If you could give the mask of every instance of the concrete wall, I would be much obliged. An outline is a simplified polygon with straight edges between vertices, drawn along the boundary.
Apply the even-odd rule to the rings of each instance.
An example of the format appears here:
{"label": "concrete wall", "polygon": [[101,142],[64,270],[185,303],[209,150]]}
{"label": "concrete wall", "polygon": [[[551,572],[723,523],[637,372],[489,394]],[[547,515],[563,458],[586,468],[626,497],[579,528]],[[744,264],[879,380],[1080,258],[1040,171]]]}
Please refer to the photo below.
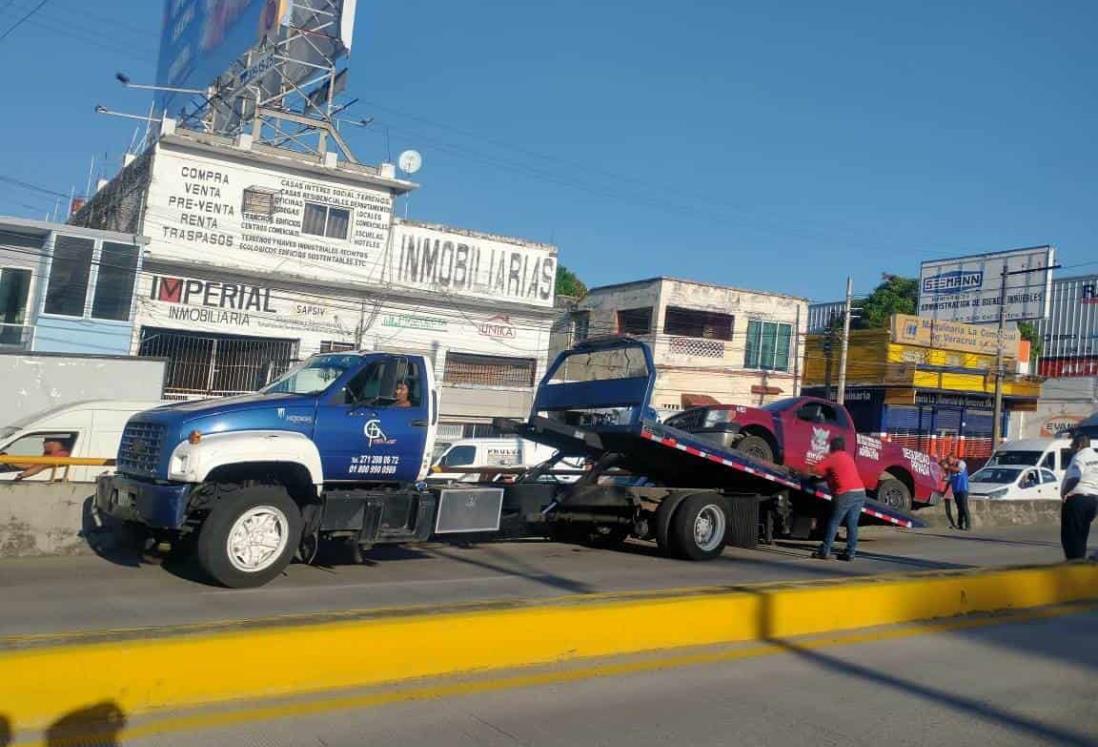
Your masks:
{"label": "concrete wall", "polygon": [[[0,558],[87,554],[109,551],[117,546],[116,528],[112,525],[100,526],[91,514],[91,500],[94,493],[94,483],[0,483]],[[970,500],[970,506],[974,529],[1021,525],[1059,525],[1060,502],[1055,500],[1033,501],[1006,501]],[[933,530],[948,527],[944,504],[916,512]],[[888,527],[873,527],[873,532],[891,532],[896,530]]]}
{"label": "concrete wall", "polygon": [[0,411],[0,425],[7,425],[23,417],[51,408],[83,400],[118,399],[154,401],[161,399],[165,364],[163,360],[96,356],[54,354],[0,353],[0,377],[9,392]]}
{"label": "concrete wall", "polygon": [[93,552],[84,534],[86,529],[94,533],[95,526],[90,517],[90,499],[94,492],[94,485],[89,483],[32,483],[22,484],[0,483],[0,558],[84,554]]}

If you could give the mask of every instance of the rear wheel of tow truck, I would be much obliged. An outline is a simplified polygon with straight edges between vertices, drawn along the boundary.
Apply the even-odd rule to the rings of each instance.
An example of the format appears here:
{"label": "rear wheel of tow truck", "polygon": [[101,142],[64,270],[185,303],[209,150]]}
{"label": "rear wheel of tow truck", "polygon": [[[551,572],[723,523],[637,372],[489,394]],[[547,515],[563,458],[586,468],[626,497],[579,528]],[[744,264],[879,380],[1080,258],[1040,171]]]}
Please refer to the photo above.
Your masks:
{"label": "rear wheel of tow truck", "polygon": [[680,557],[691,560],[707,560],[715,558],[721,554],[725,545],[729,522],[729,510],[727,502],[722,496],[712,493],[703,493],[686,498],[675,511],[669,529],[668,539],[671,552]]}
{"label": "rear wheel of tow truck", "polygon": [[912,509],[912,497],[910,489],[900,480],[891,477],[883,480],[878,484],[876,500],[896,510],[907,512]]}
{"label": "rear wheel of tow truck", "polygon": [[299,509],[284,489],[278,486],[255,486],[239,490],[224,496],[216,503],[199,531],[196,553],[200,567],[215,581],[230,588],[244,588],[261,586],[279,575],[291,561],[301,538],[302,521]]}
{"label": "rear wheel of tow truck", "polygon": [[770,462],[774,462],[774,454],[771,446],[763,437],[752,435],[746,435],[736,445],[735,450],[751,458]]}

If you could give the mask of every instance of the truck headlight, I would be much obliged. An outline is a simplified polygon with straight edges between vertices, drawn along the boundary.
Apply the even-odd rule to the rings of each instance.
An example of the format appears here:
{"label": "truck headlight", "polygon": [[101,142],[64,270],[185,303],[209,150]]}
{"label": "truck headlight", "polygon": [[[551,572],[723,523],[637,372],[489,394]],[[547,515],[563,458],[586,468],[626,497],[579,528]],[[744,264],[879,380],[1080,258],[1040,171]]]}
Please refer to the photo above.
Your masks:
{"label": "truck headlight", "polygon": [[192,481],[193,470],[195,461],[194,456],[192,453],[193,447],[189,442],[183,440],[173,451],[169,463],[168,472],[167,476],[169,480],[188,482]]}
{"label": "truck headlight", "polygon": [[733,419],[733,413],[729,410],[711,410],[706,413],[704,427],[709,428],[728,423]]}
{"label": "truck headlight", "polygon": [[992,491],[988,493],[988,498],[995,499],[1002,498],[1006,496],[1009,492],[1009,488],[1001,488]]}

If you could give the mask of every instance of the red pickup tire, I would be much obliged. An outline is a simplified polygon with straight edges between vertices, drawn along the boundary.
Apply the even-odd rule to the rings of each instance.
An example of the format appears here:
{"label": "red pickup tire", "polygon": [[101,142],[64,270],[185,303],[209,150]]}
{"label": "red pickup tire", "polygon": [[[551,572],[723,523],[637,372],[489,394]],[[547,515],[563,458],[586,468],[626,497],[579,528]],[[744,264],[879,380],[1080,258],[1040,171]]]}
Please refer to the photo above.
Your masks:
{"label": "red pickup tire", "polygon": [[774,450],[768,441],[761,436],[753,435],[745,435],[735,446],[736,450],[751,458],[774,463]]}
{"label": "red pickup tire", "polygon": [[900,480],[894,477],[888,477],[881,480],[876,491],[876,500],[892,508],[906,512],[912,510],[912,494],[910,488]]}

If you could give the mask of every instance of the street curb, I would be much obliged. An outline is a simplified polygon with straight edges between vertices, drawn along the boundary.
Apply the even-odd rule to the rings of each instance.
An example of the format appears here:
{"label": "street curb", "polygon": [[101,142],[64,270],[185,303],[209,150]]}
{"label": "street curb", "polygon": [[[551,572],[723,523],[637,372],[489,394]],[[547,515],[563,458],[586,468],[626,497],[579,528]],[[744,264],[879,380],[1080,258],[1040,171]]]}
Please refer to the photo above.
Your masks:
{"label": "street curb", "polygon": [[5,718],[13,731],[40,729],[69,714],[107,703],[129,716],[163,709],[375,685],[417,678],[545,664],[564,660],[629,654],[653,650],[784,638],[980,613],[1025,609],[1098,598],[1098,563],[1074,563],[1049,566],[954,572],[934,572],[879,578],[686,590],[655,593],[567,597],[547,603],[522,602],[377,614],[342,620],[320,615],[315,622],[298,619],[292,624],[252,624],[216,631],[175,628],[166,636],[133,638],[122,631],[109,640],[9,648],[0,652],[0,724]]}

